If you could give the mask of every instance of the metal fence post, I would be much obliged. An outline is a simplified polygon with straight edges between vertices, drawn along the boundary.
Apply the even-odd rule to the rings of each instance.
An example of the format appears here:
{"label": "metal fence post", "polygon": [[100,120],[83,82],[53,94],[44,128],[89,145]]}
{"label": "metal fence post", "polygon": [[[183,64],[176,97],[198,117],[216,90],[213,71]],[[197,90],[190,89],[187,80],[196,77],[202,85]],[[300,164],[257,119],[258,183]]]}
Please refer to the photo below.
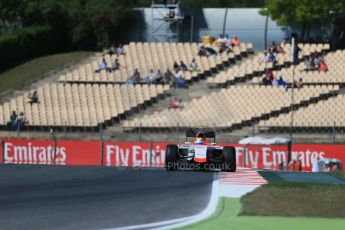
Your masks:
{"label": "metal fence post", "polygon": [[179,123],[177,123],[176,130],[176,141],[178,144],[179,138]]}
{"label": "metal fence post", "polygon": [[56,156],[57,142],[54,130],[52,127],[50,130],[51,135],[51,139],[52,139],[54,145],[53,152],[53,164],[56,165]]}
{"label": "metal fence post", "polygon": [[143,141],[142,140],[142,123],[140,123],[138,133],[139,131],[139,142]]}
{"label": "metal fence post", "polygon": [[336,142],[336,124],[334,120],[333,127],[333,144],[337,143]]}
{"label": "metal fence post", "polygon": [[66,121],[63,129],[64,135],[64,140],[68,139],[67,138],[67,123]]}
{"label": "metal fence post", "polygon": [[17,122],[17,139],[21,138],[20,137],[20,126]]}
{"label": "metal fence post", "polygon": [[101,159],[100,163],[101,167],[103,164],[103,160],[104,156],[103,158],[104,153],[103,148],[104,143],[103,134],[103,126],[104,125],[100,124],[100,157],[101,157],[100,161]]}
{"label": "metal fence post", "polygon": [[151,138],[150,143],[150,160],[149,165],[151,168],[152,164],[153,150],[153,143]]}
{"label": "metal fence post", "polygon": [[255,122],[253,120],[252,125],[252,136],[256,135],[255,134]]}

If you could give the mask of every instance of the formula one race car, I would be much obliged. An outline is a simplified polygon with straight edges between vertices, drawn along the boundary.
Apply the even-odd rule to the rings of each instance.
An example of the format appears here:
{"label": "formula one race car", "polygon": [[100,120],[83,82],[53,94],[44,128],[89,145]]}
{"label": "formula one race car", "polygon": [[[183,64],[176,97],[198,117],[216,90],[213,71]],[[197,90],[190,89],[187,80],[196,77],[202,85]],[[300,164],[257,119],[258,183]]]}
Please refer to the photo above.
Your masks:
{"label": "formula one race car", "polygon": [[[211,130],[207,129],[187,129],[186,134],[186,142],[181,145],[175,145],[171,144],[167,145],[166,149],[165,164],[167,170],[176,170],[179,168],[199,170],[208,170],[219,169],[223,171],[227,171],[232,172],[236,171],[236,149],[232,146],[224,146],[224,147],[216,145],[215,140],[215,132]],[[187,142],[188,138],[195,138],[191,141],[188,141]],[[213,139],[213,142],[209,142],[208,138],[209,139]]]}

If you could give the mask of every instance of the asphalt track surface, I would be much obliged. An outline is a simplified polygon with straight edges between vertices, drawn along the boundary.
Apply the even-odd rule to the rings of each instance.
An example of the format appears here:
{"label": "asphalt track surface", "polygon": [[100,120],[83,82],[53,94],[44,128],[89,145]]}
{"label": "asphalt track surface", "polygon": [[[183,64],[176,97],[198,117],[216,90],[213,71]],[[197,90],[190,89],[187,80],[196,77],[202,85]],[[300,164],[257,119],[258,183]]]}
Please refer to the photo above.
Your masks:
{"label": "asphalt track surface", "polygon": [[14,165],[0,165],[0,229],[99,229],[114,228],[162,221],[194,215],[202,211],[209,202],[214,173],[210,172],[198,172],[186,171],[168,172],[164,170],[145,169],[137,170],[128,168],[124,169],[105,167],[85,167]]}

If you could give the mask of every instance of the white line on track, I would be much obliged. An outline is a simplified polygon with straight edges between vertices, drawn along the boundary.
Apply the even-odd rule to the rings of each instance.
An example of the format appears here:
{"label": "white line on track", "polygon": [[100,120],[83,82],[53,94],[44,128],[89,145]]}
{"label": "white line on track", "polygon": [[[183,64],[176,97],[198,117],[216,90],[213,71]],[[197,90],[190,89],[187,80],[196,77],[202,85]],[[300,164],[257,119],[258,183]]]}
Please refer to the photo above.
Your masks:
{"label": "white line on track", "polygon": [[152,223],[146,224],[129,226],[125,227],[106,229],[109,230],[126,230],[149,229],[169,229],[181,227],[195,223],[200,221],[209,217],[216,211],[219,198],[219,181],[217,177],[217,173],[214,173],[214,179],[212,185],[212,189],[210,198],[209,202],[207,206],[203,211],[198,214],[191,216],[188,217],[171,220]]}

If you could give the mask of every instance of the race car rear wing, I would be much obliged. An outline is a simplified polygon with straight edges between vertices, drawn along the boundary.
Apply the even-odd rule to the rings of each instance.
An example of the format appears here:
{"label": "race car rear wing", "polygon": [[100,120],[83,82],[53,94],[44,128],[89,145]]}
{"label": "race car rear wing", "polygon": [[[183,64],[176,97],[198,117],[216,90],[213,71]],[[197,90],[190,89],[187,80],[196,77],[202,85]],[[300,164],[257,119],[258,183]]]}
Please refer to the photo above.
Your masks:
{"label": "race car rear wing", "polygon": [[190,137],[194,137],[196,136],[198,132],[203,131],[205,135],[206,138],[213,138],[214,140],[214,142],[216,142],[215,139],[215,135],[216,137],[215,131],[210,129],[202,129],[188,128],[186,131],[186,139]]}

